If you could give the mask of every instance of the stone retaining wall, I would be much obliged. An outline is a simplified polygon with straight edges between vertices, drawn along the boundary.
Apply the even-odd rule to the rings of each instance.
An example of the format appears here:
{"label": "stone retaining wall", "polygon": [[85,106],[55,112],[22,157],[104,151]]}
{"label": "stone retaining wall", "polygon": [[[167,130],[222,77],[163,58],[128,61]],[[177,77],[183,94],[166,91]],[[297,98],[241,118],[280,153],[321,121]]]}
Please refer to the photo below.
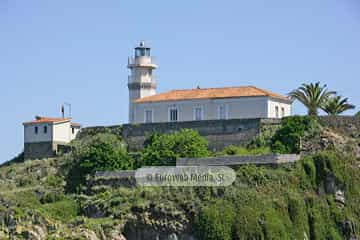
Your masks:
{"label": "stone retaining wall", "polygon": [[255,164],[259,165],[264,164],[273,164],[277,165],[287,163],[292,163],[300,160],[300,156],[295,154],[268,154],[264,155],[260,155],[238,156],[223,156],[219,157],[197,158],[181,158],[177,160],[176,164],[179,166],[234,166],[248,164]]}
{"label": "stone retaining wall", "polygon": [[193,129],[199,132],[200,135],[206,138],[209,142],[209,148],[214,151],[218,151],[229,145],[240,145],[248,142],[261,133],[262,129],[269,127],[279,126],[280,122],[280,119],[266,119],[256,118],[254,119],[240,119],[218,120],[189,121],[185,122],[150,123],[138,124],[124,124],[122,130],[122,136],[128,143],[131,150],[137,150],[141,149],[146,138],[155,132],[161,134],[174,132],[186,128]]}
{"label": "stone retaining wall", "polygon": [[348,116],[320,116],[319,119],[322,125],[326,127],[328,127],[338,132],[347,136],[360,138],[360,117]]}
{"label": "stone retaining wall", "polygon": [[[277,165],[284,164],[293,163],[299,160],[301,156],[294,154],[269,154],[265,155],[237,156],[210,157],[208,158],[182,158],[177,160],[177,166],[237,166],[246,164],[267,165]],[[129,188],[136,187],[135,170],[130,170],[126,171],[110,171],[96,172],[94,176],[90,177],[87,184],[87,191],[89,194],[99,192],[106,190],[110,188],[123,187],[127,187]]]}
{"label": "stone retaining wall", "polygon": [[61,142],[36,142],[34,143],[25,143],[24,146],[24,159],[37,159],[53,157],[58,153],[59,149],[63,150],[67,148],[65,146],[68,144]]}

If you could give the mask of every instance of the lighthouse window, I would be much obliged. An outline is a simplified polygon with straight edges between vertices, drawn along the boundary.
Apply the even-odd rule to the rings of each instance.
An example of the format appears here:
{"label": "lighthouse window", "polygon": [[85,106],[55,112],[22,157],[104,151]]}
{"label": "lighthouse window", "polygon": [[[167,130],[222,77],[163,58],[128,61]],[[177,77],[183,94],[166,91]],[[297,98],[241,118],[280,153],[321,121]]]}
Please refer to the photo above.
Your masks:
{"label": "lighthouse window", "polygon": [[172,121],[178,121],[178,109],[176,108],[170,108],[169,113],[169,120]]}
{"label": "lighthouse window", "polygon": [[198,121],[199,120],[203,120],[203,111],[202,107],[195,107],[194,110],[194,120]]}
{"label": "lighthouse window", "polygon": [[153,122],[153,111],[151,110],[145,110],[145,123],[149,123]]}
{"label": "lighthouse window", "polygon": [[227,109],[226,105],[219,105],[218,111],[219,119],[227,119]]}

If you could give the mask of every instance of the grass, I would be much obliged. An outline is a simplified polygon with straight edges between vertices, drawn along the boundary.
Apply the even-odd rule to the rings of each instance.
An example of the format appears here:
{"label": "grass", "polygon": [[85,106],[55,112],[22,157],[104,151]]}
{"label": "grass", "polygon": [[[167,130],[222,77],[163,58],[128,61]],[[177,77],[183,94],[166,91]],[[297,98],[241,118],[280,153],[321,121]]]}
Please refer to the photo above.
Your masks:
{"label": "grass", "polygon": [[221,152],[214,154],[218,156],[235,155],[253,155],[270,154],[272,153],[270,148],[268,147],[249,148],[241,146],[239,146],[231,145],[227,147],[222,151]]}

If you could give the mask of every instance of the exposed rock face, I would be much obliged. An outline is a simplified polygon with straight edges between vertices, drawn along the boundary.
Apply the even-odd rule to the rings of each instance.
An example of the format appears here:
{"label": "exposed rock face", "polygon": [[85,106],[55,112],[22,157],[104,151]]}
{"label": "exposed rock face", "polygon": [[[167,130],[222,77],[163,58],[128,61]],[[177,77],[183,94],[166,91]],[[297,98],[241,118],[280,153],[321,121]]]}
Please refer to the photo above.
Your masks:
{"label": "exposed rock face", "polygon": [[135,222],[129,222],[125,225],[124,234],[125,235],[127,240],[182,240],[196,240],[194,236],[190,233],[174,232],[172,232],[164,228],[159,228],[152,225],[151,224],[147,225],[143,223],[139,223],[134,221]]}
{"label": "exposed rock face", "polygon": [[301,145],[301,154],[312,154],[320,151],[327,150],[336,150],[340,152],[349,153],[353,153],[358,158],[360,158],[360,139],[358,142],[356,139],[352,138],[342,135],[338,134],[330,129],[322,128],[319,134],[315,136],[311,136],[303,138]]}

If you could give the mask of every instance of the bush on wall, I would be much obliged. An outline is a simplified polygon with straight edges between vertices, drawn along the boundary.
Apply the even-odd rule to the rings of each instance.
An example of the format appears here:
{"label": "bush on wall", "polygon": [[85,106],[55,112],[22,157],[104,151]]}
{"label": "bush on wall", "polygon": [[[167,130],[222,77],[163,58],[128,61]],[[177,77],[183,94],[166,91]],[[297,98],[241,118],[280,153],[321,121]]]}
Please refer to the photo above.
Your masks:
{"label": "bush on wall", "polygon": [[206,139],[199,135],[197,131],[190,129],[183,129],[179,131],[171,134],[154,134],[147,139],[145,143],[145,147],[143,151],[143,164],[148,165],[176,165],[176,158],[181,157],[204,157],[209,156],[208,143]]}

